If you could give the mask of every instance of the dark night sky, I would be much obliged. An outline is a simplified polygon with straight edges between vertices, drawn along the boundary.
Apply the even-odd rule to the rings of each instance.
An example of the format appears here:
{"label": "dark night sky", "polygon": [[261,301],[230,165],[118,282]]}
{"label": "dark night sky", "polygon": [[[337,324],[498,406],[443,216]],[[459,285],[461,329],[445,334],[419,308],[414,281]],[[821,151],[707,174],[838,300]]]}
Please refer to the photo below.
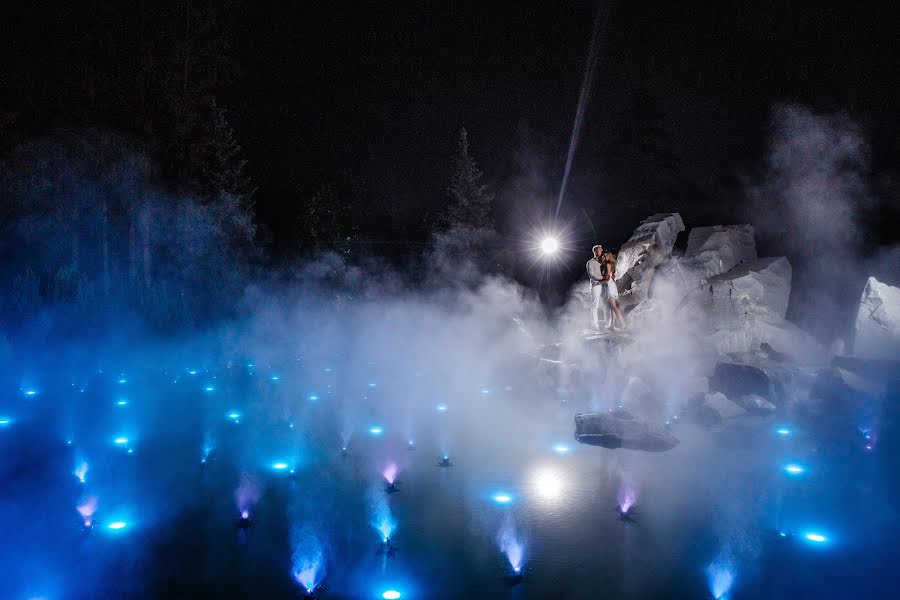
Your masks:
{"label": "dark night sky", "polygon": [[[561,178],[596,2],[430,3],[406,7],[392,3],[345,3],[249,2],[235,5],[228,30],[228,53],[235,66],[232,82],[217,90],[244,147],[256,185],[258,214],[280,245],[289,234],[299,201],[323,182],[345,173],[360,183],[368,236],[381,239],[423,239],[422,215],[441,209],[457,128],[468,127],[473,152],[498,196],[498,222],[509,231],[550,208]],[[648,194],[659,193],[657,181],[644,175],[662,163],[673,164],[672,206],[696,222],[731,215],[741,187],[738,174],[754,170],[764,156],[767,125],[775,102],[798,102],[818,111],[846,111],[862,124],[873,146],[873,171],[895,173],[898,162],[897,18],[890,2],[871,6],[847,3],[770,1],[749,3],[604,2],[607,19],[596,83],[575,163],[565,213],[571,217],[586,209],[599,234],[621,243],[645,209]],[[0,108],[17,116],[12,133],[33,137],[76,120],[72,106],[87,101],[58,87],[58,79],[74,78],[90,54],[79,54],[75,33],[116,27],[118,13],[130,14],[132,3],[93,3],[83,10],[45,6],[38,12],[25,2],[8,6],[4,30],[6,75]],[[92,114],[99,123],[122,122],[118,115]],[[91,20],[100,5],[107,17],[99,26]],[[140,31],[141,39],[153,39],[154,31]]]}

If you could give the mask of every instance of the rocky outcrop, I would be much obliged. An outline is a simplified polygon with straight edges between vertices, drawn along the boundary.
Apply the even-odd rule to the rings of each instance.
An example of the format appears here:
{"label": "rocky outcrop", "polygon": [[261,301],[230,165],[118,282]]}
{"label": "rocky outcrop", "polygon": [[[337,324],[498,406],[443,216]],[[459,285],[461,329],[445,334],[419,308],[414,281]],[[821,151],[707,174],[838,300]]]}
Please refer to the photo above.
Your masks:
{"label": "rocky outcrop", "polygon": [[663,425],[638,419],[623,411],[612,413],[583,413],[575,415],[575,439],[580,443],[614,449],[620,448],[658,452],[669,450],[678,444],[679,440]]}
{"label": "rocky outcrop", "polygon": [[900,289],[880,282],[870,276],[862,294],[855,323],[854,355],[859,357],[893,359],[900,357]]}
{"label": "rocky outcrop", "polygon": [[[774,370],[745,364],[725,363],[718,363],[709,382],[710,390],[720,392],[739,403],[745,410],[752,411],[751,407],[758,406],[760,411],[767,410],[753,398],[745,398],[755,395],[775,405],[781,404],[785,401],[786,393],[783,383]],[[741,399],[747,400],[742,404]]]}
{"label": "rocky outcrop", "polygon": [[653,275],[657,267],[671,255],[678,233],[684,230],[683,222],[679,213],[660,213],[645,219],[619,251],[616,266],[616,280],[620,293],[620,301],[623,306],[633,306],[648,297]]}
{"label": "rocky outcrop", "polygon": [[756,260],[757,256],[753,227],[749,225],[699,227],[692,229],[689,236],[686,250],[683,257],[674,258],[664,266],[670,280],[686,293],[696,288],[710,278],[727,272],[739,264]]}
{"label": "rocky outcrop", "polygon": [[772,322],[782,321],[786,313],[790,296],[792,269],[787,259],[783,257],[768,257],[741,264],[723,274],[714,276],[708,280],[708,290],[711,300],[714,319],[721,324],[730,324],[736,319],[742,319],[752,315],[760,319]]}

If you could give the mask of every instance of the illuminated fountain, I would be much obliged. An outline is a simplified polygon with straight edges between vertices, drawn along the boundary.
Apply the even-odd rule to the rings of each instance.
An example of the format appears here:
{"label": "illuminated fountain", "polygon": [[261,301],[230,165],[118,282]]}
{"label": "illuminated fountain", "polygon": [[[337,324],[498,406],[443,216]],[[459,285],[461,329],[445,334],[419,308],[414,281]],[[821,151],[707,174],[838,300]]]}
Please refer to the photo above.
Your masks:
{"label": "illuminated fountain", "polygon": [[73,473],[78,479],[81,484],[85,483],[85,478],[89,468],[89,466],[87,462],[83,460],[79,460]]}
{"label": "illuminated fountain", "polygon": [[238,488],[234,491],[234,496],[239,515],[236,525],[240,529],[246,529],[252,526],[251,512],[261,495],[259,487],[255,479],[246,473],[243,473]]}
{"label": "illuminated fountain", "polygon": [[96,496],[92,495],[87,495],[82,498],[77,505],[77,509],[83,520],[84,531],[92,530],[93,524],[93,516],[98,507],[98,501]]}
{"label": "illuminated fountain", "polygon": [[497,540],[500,550],[505,556],[512,571],[510,583],[516,584],[520,582],[523,575],[524,559],[524,547],[520,539],[511,516],[507,515],[506,519],[503,526],[498,534]]}
{"label": "illuminated fountain", "polygon": [[620,486],[617,496],[617,505],[616,510],[620,520],[627,522],[634,522],[636,513],[634,507],[637,497],[637,493],[635,487],[631,484],[627,482],[623,482]]}
{"label": "illuminated fountain", "polygon": [[733,567],[731,562],[722,557],[719,557],[705,569],[709,594],[716,600],[722,600],[726,599],[734,581]]}
{"label": "illuminated fountain", "polygon": [[396,478],[399,472],[399,467],[393,462],[389,462],[382,471],[382,475],[386,483],[386,492],[390,494],[399,491],[396,485]]}
{"label": "illuminated fountain", "polygon": [[380,541],[379,552],[389,556],[393,555],[396,549],[391,544],[391,539],[396,527],[389,504],[383,494],[372,495],[373,507],[373,515],[372,526],[377,530],[380,535]]}
{"label": "illuminated fountain", "polygon": [[294,579],[301,587],[305,598],[314,598],[316,590],[320,588],[325,572],[325,562],[322,547],[317,537],[305,528],[300,528],[292,537],[292,543],[294,547],[292,555],[292,567]]}

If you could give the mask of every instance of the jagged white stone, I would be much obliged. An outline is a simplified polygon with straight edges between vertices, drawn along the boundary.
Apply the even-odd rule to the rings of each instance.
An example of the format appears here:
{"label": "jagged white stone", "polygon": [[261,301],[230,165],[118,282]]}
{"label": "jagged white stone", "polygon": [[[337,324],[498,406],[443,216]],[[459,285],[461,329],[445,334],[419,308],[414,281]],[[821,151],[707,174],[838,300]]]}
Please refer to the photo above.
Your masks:
{"label": "jagged white stone", "polygon": [[689,236],[687,248],[683,257],[674,257],[661,268],[667,279],[687,293],[711,277],[724,273],[741,263],[755,261],[757,257],[753,227],[749,225],[739,225],[727,226],[717,225],[708,227],[700,227],[692,229]]}
{"label": "jagged white stone", "polygon": [[859,357],[897,359],[900,355],[900,288],[885,284],[870,276],[861,297],[855,325],[854,355]]}
{"label": "jagged white stone", "polygon": [[712,299],[713,318],[722,324],[728,324],[737,319],[742,319],[752,315],[758,319],[779,322],[785,318],[791,290],[792,268],[786,257],[767,257],[740,264],[727,272],[710,278],[708,282],[708,289]]}
{"label": "jagged white stone", "polygon": [[684,230],[683,222],[679,213],[659,213],[645,219],[619,251],[617,256],[616,279],[621,295],[621,302],[626,305],[634,305],[647,297],[653,274],[657,266],[671,255],[678,233]]}

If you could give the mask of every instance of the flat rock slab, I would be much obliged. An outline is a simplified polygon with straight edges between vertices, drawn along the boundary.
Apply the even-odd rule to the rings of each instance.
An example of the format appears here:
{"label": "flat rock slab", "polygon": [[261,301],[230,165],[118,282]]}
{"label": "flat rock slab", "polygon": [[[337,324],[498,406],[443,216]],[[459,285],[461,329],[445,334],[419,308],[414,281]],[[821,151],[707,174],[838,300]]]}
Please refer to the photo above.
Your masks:
{"label": "flat rock slab", "polygon": [[609,412],[597,413],[581,413],[575,415],[575,439],[580,443],[614,449],[621,448],[654,452],[662,452],[677,446],[679,441],[664,425],[634,418],[625,411],[613,413]]}

